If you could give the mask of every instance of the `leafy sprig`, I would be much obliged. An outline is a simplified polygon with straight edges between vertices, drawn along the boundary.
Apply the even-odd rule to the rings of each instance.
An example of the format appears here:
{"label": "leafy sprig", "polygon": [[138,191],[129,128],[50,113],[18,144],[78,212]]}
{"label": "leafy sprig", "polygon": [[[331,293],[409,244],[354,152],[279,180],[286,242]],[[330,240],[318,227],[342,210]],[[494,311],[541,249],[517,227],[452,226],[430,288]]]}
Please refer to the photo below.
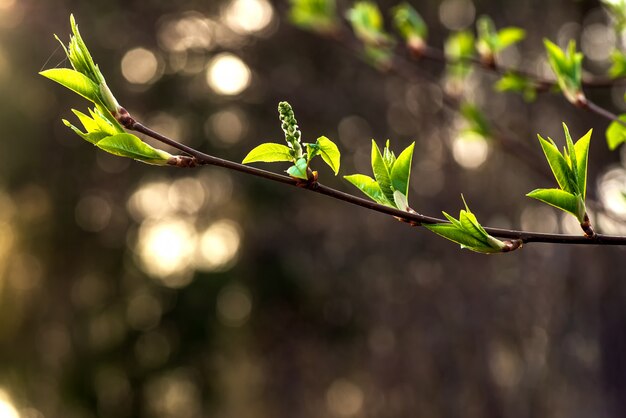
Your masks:
{"label": "leafy sprig", "polygon": [[307,30],[322,33],[330,33],[336,31],[338,24],[338,19],[336,11],[335,0],[290,0],[291,7],[289,13],[289,18],[293,24]]}
{"label": "leafy sprig", "polygon": [[497,239],[488,234],[485,229],[481,226],[476,217],[470,210],[463,196],[462,198],[465,208],[460,211],[459,218],[457,219],[445,212],[442,212],[450,223],[440,223],[428,225],[423,225],[429,230],[453,242],[460,244],[461,248],[468,249],[472,251],[486,254],[507,252],[517,248],[522,244],[519,242],[504,242]]}
{"label": "leafy sprig", "polygon": [[247,164],[257,162],[290,162],[294,164],[285,171],[292,177],[303,180],[310,180],[314,174],[309,169],[312,159],[319,155],[322,159],[333,171],[336,176],[340,168],[340,152],[336,144],[325,136],[320,136],[315,143],[301,143],[302,135],[292,108],[288,102],[280,102],[278,106],[279,116],[287,145],[275,143],[265,143],[256,147],[247,154],[242,163]]}
{"label": "leafy sprig", "polygon": [[562,50],[559,46],[544,38],[544,43],[547,53],[549,63],[557,79],[557,82],[565,97],[573,104],[580,106],[586,104],[586,99],[582,89],[582,66],[583,54],[576,51],[576,43],[571,39],[566,50]]}
{"label": "leafy sprig", "polygon": [[525,30],[515,27],[507,27],[496,31],[494,21],[489,16],[481,16],[476,23],[478,36],[476,43],[476,48],[482,60],[486,65],[495,66],[495,59],[496,55],[505,49],[521,41],[525,38]]}
{"label": "leafy sprig", "polygon": [[371,199],[377,203],[407,211],[411,211],[408,202],[408,198],[411,167],[415,143],[414,142],[402,151],[397,158],[389,146],[388,140],[382,153],[374,140],[372,140],[371,162],[374,178],[363,174],[356,174],[344,176],[345,179],[355,186]]}
{"label": "leafy sprig", "polygon": [[526,195],[541,201],[571,214],[575,216],[581,225],[588,222],[585,204],[587,181],[588,154],[592,130],[590,130],[574,144],[567,127],[563,122],[566,146],[561,154],[552,138],[545,139],[538,135],[539,141],[552,172],[558,184],[559,189],[536,189]]}
{"label": "leafy sprig", "polygon": [[419,54],[425,46],[428,34],[428,29],[426,24],[420,14],[408,3],[404,2],[395,7],[391,10],[394,25],[402,37],[409,49],[415,53]]}

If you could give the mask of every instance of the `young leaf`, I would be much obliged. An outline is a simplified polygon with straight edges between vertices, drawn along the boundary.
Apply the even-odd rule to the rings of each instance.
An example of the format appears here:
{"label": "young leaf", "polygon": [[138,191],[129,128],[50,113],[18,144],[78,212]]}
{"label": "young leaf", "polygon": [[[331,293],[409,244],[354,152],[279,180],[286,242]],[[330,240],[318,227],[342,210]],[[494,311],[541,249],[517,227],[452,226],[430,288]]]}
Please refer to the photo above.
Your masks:
{"label": "young leaf", "polygon": [[535,100],[537,93],[535,84],[530,80],[528,78],[515,73],[506,73],[494,85],[495,90],[499,92],[513,92],[520,93],[526,102],[531,102]]}
{"label": "young leaf", "polygon": [[289,168],[286,172],[292,177],[305,180],[308,180],[307,170],[308,166],[307,162],[305,158],[301,158],[296,161],[294,165]]}
{"label": "young leaf", "polygon": [[610,77],[614,79],[626,76],[626,55],[621,50],[616,49],[612,52],[610,57],[612,64],[608,72]]}
{"label": "young leaf", "polygon": [[87,132],[92,132],[98,130],[99,130],[99,126],[92,118],[77,110],[73,109],[72,110],[72,111],[79,119],[83,126]]}
{"label": "young leaf", "polygon": [[449,240],[461,245],[461,248],[468,249],[475,252],[487,254],[502,252],[502,248],[495,248],[475,238],[463,229],[459,229],[451,224],[434,224],[430,225],[423,225],[429,230]]}
{"label": "young leaf", "polygon": [[101,140],[106,137],[111,136],[108,133],[100,131],[94,131],[85,133],[65,119],[62,120],[63,124],[73,130],[75,133],[85,140],[95,145]]}
{"label": "young leaf", "polygon": [[525,38],[526,33],[523,29],[515,27],[508,27],[501,29],[498,33],[498,45],[497,52],[501,51],[512,45],[521,41]]}
{"label": "young leaf", "polygon": [[405,195],[401,192],[395,189],[394,194],[394,199],[395,207],[403,211],[408,211],[409,208],[407,196]]}
{"label": "young leaf", "polygon": [[588,157],[591,136],[592,134],[592,129],[591,129],[573,145],[576,153],[577,159],[577,169],[578,189],[582,196],[582,199],[585,200],[586,196],[587,175]]}
{"label": "young leaf", "polygon": [[317,139],[316,145],[317,144],[319,148],[319,153],[324,161],[333,171],[336,176],[339,172],[340,166],[340,152],[336,144],[325,136],[322,136]]}
{"label": "young leaf", "polygon": [[424,46],[428,31],[426,24],[418,12],[408,3],[404,2],[392,9],[393,20],[396,28],[406,43],[411,47],[418,50]]}
{"label": "young leaf", "polygon": [[394,206],[387,198],[376,181],[370,177],[366,175],[359,174],[350,175],[344,176],[344,180],[345,179],[355,186],[371,199],[380,204],[388,206]]}
{"label": "young leaf", "polygon": [[100,91],[98,85],[86,76],[79,72],[74,70],[63,68],[58,68],[54,69],[51,69],[40,72],[39,74],[49,79],[58,83],[80,95],[90,101],[96,103],[100,103]]}
{"label": "young leaf", "polygon": [[316,32],[325,33],[333,32],[337,26],[336,6],[334,0],[290,0],[291,8],[290,7],[289,17],[292,23],[304,29],[311,30]]}
{"label": "young leaf", "polygon": [[577,104],[585,98],[581,87],[582,67],[583,54],[576,52],[576,46],[575,41],[571,40],[566,51],[561,50],[558,46],[544,38],[544,43],[547,53],[550,65],[557,78],[558,84],[566,98],[573,104]]}
{"label": "young leaf", "polygon": [[363,42],[372,46],[379,46],[389,44],[393,39],[385,32],[383,26],[383,18],[379,8],[376,4],[370,1],[358,1],[353,6],[346,14],[346,17],[351,24],[356,36]]}
{"label": "young leaf", "polygon": [[265,143],[256,147],[247,154],[242,163],[245,164],[256,162],[270,162],[293,161],[292,150],[285,145],[273,143]]}
{"label": "young leaf", "polygon": [[393,165],[390,175],[391,179],[391,184],[394,190],[401,192],[406,197],[408,196],[411,167],[415,142],[414,142],[406,148],[398,157]]}
{"label": "young leaf", "polygon": [[120,133],[103,139],[96,143],[96,146],[114,155],[131,158],[140,161],[150,164],[161,165],[165,165],[172,156],[168,153],[154,148],[145,143],[135,136],[127,133]]}
{"label": "young leaf", "polygon": [[371,160],[374,176],[380,188],[390,202],[393,202],[393,190],[391,186],[391,181],[389,172],[379,148],[374,140],[372,140],[372,145]]}
{"label": "young leaf", "polygon": [[536,189],[527,194],[527,196],[541,201],[555,207],[572,214],[582,223],[585,215],[585,206],[581,195],[574,195],[561,189]]}
{"label": "young leaf", "polygon": [[577,186],[571,177],[569,165],[563,156],[552,142],[547,141],[539,135],[538,136],[541,146],[552,171],[560,187],[565,191],[572,192],[576,190]]}
{"label": "young leaf", "polygon": [[[626,127],[622,124],[614,120],[608,127],[606,131],[606,137],[608,145],[610,150],[614,150],[621,144],[626,141]],[[622,122],[626,123],[626,114],[623,114],[618,117]]]}

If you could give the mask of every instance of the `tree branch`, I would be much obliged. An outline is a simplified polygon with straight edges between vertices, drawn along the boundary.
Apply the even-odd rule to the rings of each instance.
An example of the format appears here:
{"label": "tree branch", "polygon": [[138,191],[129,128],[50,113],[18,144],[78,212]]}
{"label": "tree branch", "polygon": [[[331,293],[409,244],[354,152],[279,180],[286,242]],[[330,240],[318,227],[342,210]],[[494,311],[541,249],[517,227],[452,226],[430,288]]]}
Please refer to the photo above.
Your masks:
{"label": "tree branch", "polygon": [[[123,123],[126,128],[146,135],[188,154],[196,160],[198,164],[188,166],[205,165],[212,165],[221,167],[273,181],[298,187],[358,206],[371,210],[393,216],[413,226],[419,226],[423,224],[450,223],[446,220],[421,214],[414,212],[407,212],[377,203],[343,192],[321,184],[317,180],[309,181],[304,181],[287,176],[252,167],[206,154],[163,135],[130,118]],[[626,245],[626,237],[597,234],[593,237],[532,232],[486,227],[485,229],[490,235],[501,238],[520,241],[524,243],[545,243],[587,245]]]}

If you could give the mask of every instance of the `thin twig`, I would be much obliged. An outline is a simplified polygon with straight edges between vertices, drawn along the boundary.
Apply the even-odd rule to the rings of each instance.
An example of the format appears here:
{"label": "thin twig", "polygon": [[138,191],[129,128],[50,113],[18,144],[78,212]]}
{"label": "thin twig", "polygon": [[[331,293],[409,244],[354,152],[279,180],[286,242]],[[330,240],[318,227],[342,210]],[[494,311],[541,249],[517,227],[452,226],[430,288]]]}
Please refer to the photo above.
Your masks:
{"label": "thin twig", "polygon": [[[336,199],[382,213],[393,216],[413,225],[448,223],[447,220],[420,214],[415,212],[407,212],[394,208],[376,203],[323,185],[316,181],[307,182],[287,176],[252,167],[206,154],[180,143],[157,132],[131,119],[131,122],[125,122],[125,128],[142,133],[188,154],[197,160],[202,165],[214,165],[237,171],[269,180],[291,185],[328,196]],[[596,234],[593,238],[582,236],[531,232],[487,227],[484,229],[491,235],[501,238],[519,240],[524,243],[549,243],[587,245],[626,245],[626,237]]]}

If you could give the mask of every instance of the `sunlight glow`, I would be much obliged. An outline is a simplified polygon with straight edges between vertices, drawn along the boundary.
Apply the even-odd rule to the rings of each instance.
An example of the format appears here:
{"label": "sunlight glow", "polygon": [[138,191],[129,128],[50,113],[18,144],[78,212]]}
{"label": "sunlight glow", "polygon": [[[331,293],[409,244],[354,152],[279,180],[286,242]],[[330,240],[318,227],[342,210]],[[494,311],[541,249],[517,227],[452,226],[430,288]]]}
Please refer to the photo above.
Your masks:
{"label": "sunlight glow", "polygon": [[207,271],[213,271],[227,268],[234,261],[239,249],[241,240],[239,228],[233,221],[223,220],[215,223],[208,228],[201,236],[199,240],[199,256],[197,262],[197,267],[202,270]]}
{"label": "sunlight glow", "polygon": [[456,162],[463,167],[469,169],[475,169],[479,167],[487,160],[489,148],[488,142],[481,136],[471,132],[463,132],[458,137],[454,138],[452,146],[453,156]]}
{"label": "sunlight glow", "polygon": [[13,405],[8,395],[4,390],[0,389],[0,418],[20,418],[19,413]]}
{"label": "sunlight glow", "polygon": [[270,3],[266,0],[233,0],[224,11],[223,18],[229,28],[238,33],[242,34],[259,32],[267,27],[271,22],[273,15],[273,11]]}
{"label": "sunlight glow", "polygon": [[241,59],[234,55],[229,53],[223,53],[214,57],[210,63],[207,70],[206,77],[207,83],[216,93],[224,95],[237,95],[244,91],[249,85],[251,81],[251,73],[249,68]]}
{"label": "sunlight glow", "polygon": [[156,277],[165,277],[184,272],[191,263],[194,250],[196,235],[195,230],[191,224],[181,219],[172,218],[153,222],[145,222],[140,228],[137,246],[138,253],[142,266],[147,273]]}
{"label": "sunlight glow", "polygon": [[134,84],[146,84],[154,80],[157,74],[159,65],[156,55],[152,52],[144,48],[135,48],[126,52],[121,62],[122,75],[130,82]]}
{"label": "sunlight glow", "polygon": [[235,327],[243,325],[249,317],[252,307],[252,301],[248,290],[244,287],[236,285],[234,285],[223,288],[218,295],[216,305],[218,316],[221,322],[226,325]]}
{"label": "sunlight glow", "polygon": [[362,389],[355,384],[345,379],[336,379],[331,385],[327,391],[326,396],[326,401],[328,409],[335,415],[341,417],[350,417],[359,413],[363,406],[364,396]]}

